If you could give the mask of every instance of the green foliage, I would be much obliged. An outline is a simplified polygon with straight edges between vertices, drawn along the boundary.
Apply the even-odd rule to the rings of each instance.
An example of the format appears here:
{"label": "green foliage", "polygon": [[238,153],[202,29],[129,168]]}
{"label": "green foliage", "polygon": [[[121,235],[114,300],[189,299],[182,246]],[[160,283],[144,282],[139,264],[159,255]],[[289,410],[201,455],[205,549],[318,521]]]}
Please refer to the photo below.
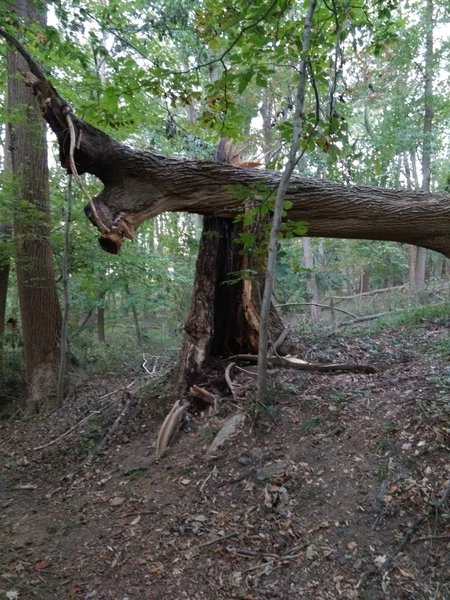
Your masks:
{"label": "green foliage", "polygon": [[323,417],[319,415],[315,415],[310,417],[309,417],[303,421],[302,422],[300,426],[301,431],[306,433],[311,431],[315,428],[322,422],[323,418]]}
{"label": "green foliage", "polygon": [[[212,159],[216,140],[223,135],[244,141],[245,155],[277,170],[284,166],[286,145],[292,138],[294,97],[301,54],[301,39],[307,2],[295,1],[249,3],[242,0],[165,0],[150,4],[141,0],[110,0],[106,2],[51,0],[48,5],[51,18],[47,27],[17,21],[7,1],[0,5],[0,22],[22,40],[78,115],[126,143],[165,154]],[[302,175],[379,186],[404,187],[408,182],[406,162],[415,188],[414,169],[419,172],[422,131],[424,30],[423,3],[416,1],[406,4],[376,0],[360,4],[341,1],[319,4],[315,16],[298,172]],[[116,371],[138,366],[143,349],[162,353],[177,343],[190,296],[199,233],[194,216],[165,215],[140,226],[136,244],[126,244],[120,258],[102,253],[83,213],[84,199],[78,193],[71,228],[70,285],[70,327],[73,348],[92,369]],[[313,240],[314,272],[322,296],[358,291],[362,275],[367,275],[370,288],[394,286],[407,281],[408,265],[406,249],[396,243],[334,240]],[[306,285],[311,269],[306,267],[298,237],[307,234],[307,223],[289,221],[290,200],[284,204],[285,221],[280,232],[277,296],[281,302],[309,301]],[[432,142],[435,189],[445,189],[450,176],[450,156],[447,143],[450,119],[450,81],[445,75],[450,55],[450,42],[442,33],[436,43],[435,129]],[[265,240],[255,235],[256,224],[269,222],[275,199],[274,190],[262,186],[235,186],[232,191],[247,206],[235,219],[242,228],[238,241],[260,266],[265,253]],[[52,242],[60,279],[63,245],[65,180],[52,161]],[[12,188],[20,183],[0,174],[0,223],[8,223],[13,217]],[[96,342],[96,309],[105,308],[108,346]],[[7,236],[0,237],[0,265],[8,261],[12,248]],[[41,215],[23,201],[22,218],[41,225]],[[437,19],[444,23],[449,18],[447,2],[435,0]],[[133,312],[137,315],[143,339],[143,348],[135,341]],[[229,275],[229,282],[256,275],[254,268]],[[5,61],[0,61],[0,87],[4,96],[6,80]],[[25,108],[7,116],[14,123],[24,123]],[[13,288],[7,314],[18,313]],[[86,184],[94,196],[99,186],[87,177]],[[405,324],[421,317],[402,315]]]}
{"label": "green foliage", "polygon": [[399,315],[392,317],[392,323],[399,325],[416,325],[425,319],[441,319],[448,320],[450,313],[450,303],[442,303],[429,306],[418,307],[406,310]]}
{"label": "green foliage", "polygon": [[387,421],[385,425],[381,436],[377,444],[377,450],[381,453],[386,452],[392,445],[394,440],[393,439],[395,431],[393,421]]}

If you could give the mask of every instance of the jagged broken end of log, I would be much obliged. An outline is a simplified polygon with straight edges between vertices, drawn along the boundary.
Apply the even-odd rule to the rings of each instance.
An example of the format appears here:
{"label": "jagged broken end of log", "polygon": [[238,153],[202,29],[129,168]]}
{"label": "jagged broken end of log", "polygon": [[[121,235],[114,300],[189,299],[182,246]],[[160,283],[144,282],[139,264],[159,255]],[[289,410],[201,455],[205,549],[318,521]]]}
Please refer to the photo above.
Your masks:
{"label": "jagged broken end of log", "polygon": [[123,243],[124,236],[117,232],[108,232],[101,235],[98,239],[100,245],[103,250],[109,253],[114,254],[119,254],[120,250]]}

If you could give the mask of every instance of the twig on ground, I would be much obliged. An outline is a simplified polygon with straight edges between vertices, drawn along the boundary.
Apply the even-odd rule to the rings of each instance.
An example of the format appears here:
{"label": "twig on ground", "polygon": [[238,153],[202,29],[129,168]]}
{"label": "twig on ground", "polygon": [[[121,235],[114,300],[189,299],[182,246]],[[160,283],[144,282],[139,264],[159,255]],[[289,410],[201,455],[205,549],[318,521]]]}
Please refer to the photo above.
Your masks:
{"label": "twig on ground", "polygon": [[217,398],[216,395],[197,385],[192,385],[189,392],[192,397],[200,400],[206,404],[210,406],[215,407],[217,402]]}
{"label": "twig on ground", "polygon": [[256,372],[249,371],[249,370],[239,366],[234,363],[235,364],[235,368],[254,377],[255,377],[257,373]]}
{"label": "twig on ground", "polygon": [[215,465],[208,475],[204,480],[201,485],[199,489],[199,491],[203,491],[204,488],[206,484],[211,477],[214,473],[217,473],[217,468]]}
{"label": "twig on ground", "polygon": [[101,413],[101,410],[97,410],[84,417],[69,429],[65,432],[56,438],[45,444],[31,449],[31,450],[36,451],[49,447],[57,443],[64,438],[74,431],[74,430],[92,417]]}
{"label": "twig on ground", "polygon": [[393,315],[403,311],[400,309],[398,310],[394,310],[371,315],[360,317],[347,321],[338,324],[338,327],[343,327],[371,320],[388,316]]}
{"label": "twig on ground", "polygon": [[242,571],[243,574],[246,573],[259,569],[263,569],[270,566],[271,567],[273,567],[274,561],[275,560],[271,560],[264,563],[259,563]]}
{"label": "twig on ground", "polygon": [[428,512],[417,520],[412,526],[408,528],[403,538],[394,550],[386,559],[379,569],[381,572],[385,572],[390,569],[395,559],[398,555],[405,547],[426,521],[429,517],[440,513],[448,501],[450,496],[450,480],[449,480],[446,488],[437,502],[434,503]]}
{"label": "twig on ground", "polygon": [[422,541],[435,540],[449,540],[450,538],[450,534],[445,534],[441,535],[437,535],[425,536],[418,537],[413,539],[411,543],[417,543]]}
{"label": "twig on ground", "polygon": [[113,424],[109,429],[103,436],[87,460],[87,464],[89,464],[97,454],[103,450],[106,445],[118,428],[121,423],[127,415],[133,402],[136,398],[130,394],[127,402],[116,419]]}
{"label": "twig on ground", "polygon": [[108,397],[113,395],[118,392],[125,390],[127,390],[133,386],[137,381],[137,379],[134,379],[132,382],[124,387],[123,386],[116,389],[101,396],[100,397],[101,400],[105,399]]}

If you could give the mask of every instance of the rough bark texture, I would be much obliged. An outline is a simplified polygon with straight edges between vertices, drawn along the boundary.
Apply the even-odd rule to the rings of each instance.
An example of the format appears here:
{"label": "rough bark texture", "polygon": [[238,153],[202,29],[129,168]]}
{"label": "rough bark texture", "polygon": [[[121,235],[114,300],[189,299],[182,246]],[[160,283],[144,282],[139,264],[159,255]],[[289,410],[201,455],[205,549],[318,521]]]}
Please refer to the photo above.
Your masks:
{"label": "rough bark texture", "polygon": [[[204,368],[211,358],[221,358],[235,354],[255,354],[258,349],[260,323],[261,283],[260,277],[248,277],[248,272],[256,267],[248,253],[242,253],[242,246],[236,243],[236,238],[242,226],[232,220],[214,217],[205,217],[197,262],[191,310],[185,325],[185,336],[179,362],[178,383],[183,390],[198,382],[203,376]],[[271,314],[270,335],[273,341],[279,336],[283,329],[283,325],[274,307]]]}
{"label": "rough bark texture", "polygon": [[[14,233],[17,280],[21,317],[28,389],[28,408],[32,410],[49,401],[56,393],[56,377],[59,354],[59,344],[61,325],[61,316],[55,281],[55,274],[52,250],[49,239],[50,229],[47,154],[44,125],[31,90],[27,88],[18,73],[28,67],[18,52],[10,52],[8,56],[8,107],[10,111],[26,106],[25,122],[9,126],[12,173],[16,177]],[[15,9],[19,16],[38,21],[41,17],[29,0],[16,0]]]}
{"label": "rough bark texture", "polygon": [[[243,209],[242,191],[246,191],[251,199],[263,198],[276,189],[280,181],[280,173],[212,162],[170,158],[132,149],[117,142],[99,130],[72,116],[77,136],[75,160],[78,171],[92,173],[104,183],[104,189],[94,201],[100,218],[110,231],[101,236],[101,245],[109,251],[118,253],[123,237],[132,237],[134,229],[145,220],[165,211],[184,211],[224,218],[233,218]],[[285,198],[293,202],[288,219],[308,221],[308,236],[386,240],[410,243],[429,248],[450,256],[450,195],[421,192],[378,189],[360,186],[349,187],[330,182],[292,176]],[[69,137],[67,119],[70,109],[28,55],[30,70],[27,74],[27,82],[38,99],[44,117],[58,137],[62,165],[68,169]],[[0,31],[12,43],[17,44],[7,33]],[[90,207],[85,210],[92,219]]]}
{"label": "rough bark texture", "polygon": [[[116,239],[120,241],[130,227],[133,231],[142,221],[168,210],[193,212],[205,215],[233,218],[242,211],[242,189],[248,190],[249,197],[259,197],[255,189],[264,184],[271,192],[277,187],[280,177],[279,173],[260,171],[222,164],[163,157],[108,143],[98,161],[107,161],[100,170],[95,159],[89,170],[101,178],[106,187],[95,200],[97,210],[103,222],[118,234],[118,239],[106,234],[103,238],[104,249],[117,250]],[[346,187],[331,182],[292,177],[285,198],[293,202],[288,219],[308,221],[308,236],[387,240],[411,243],[438,251],[450,257],[450,196],[443,194],[432,194],[420,192],[385,190],[362,187]]]}
{"label": "rough bark texture", "polygon": [[0,225],[0,302],[0,352],[2,341],[1,337],[5,330],[6,310],[7,297],[10,266],[9,246],[7,249],[6,247],[11,236],[11,229],[10,225]]}
{"label": "rough bark texture", "polygon": [[[0,338],[3,335],[5,327],[6,307],[9,273],[9,264],[0,265]],[[0,349],[1,347],[2,340],[0,339]]]}
{"label": "rough bark texture", "polygon": [[318,286],[314,270],[314,259],[311,241],[309,237],[304,237],[302,240],[304,263],[305,268],[307,269],[306,280],[307,291],[311,302],[310,313],[312,321],[317,322],[320,318],[321,314],[321,310],[319,306],[321,304],[321,300]]}

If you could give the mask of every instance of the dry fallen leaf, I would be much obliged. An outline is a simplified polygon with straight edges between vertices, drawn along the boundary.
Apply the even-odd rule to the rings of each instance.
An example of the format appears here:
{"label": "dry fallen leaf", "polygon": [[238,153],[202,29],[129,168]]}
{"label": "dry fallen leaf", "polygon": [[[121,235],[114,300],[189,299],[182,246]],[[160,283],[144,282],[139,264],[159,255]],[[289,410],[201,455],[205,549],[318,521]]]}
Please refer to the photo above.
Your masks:
{"label": "dry fallen leaf", "polygon": [[386,555],[379,555],[375,557],[374,558],[373,560],[375,564],[378,568],[382,567],[386,560]]}
{"label": "dry fallen leaf", "polygon": [[81,587],[77,584],[73,584],[70,588],[69,593],[68,600],[76,600],[79,598],[83,591]]}
{"label": "dry fallen leaf", "polygon": [[110,506],[115,507],[121,506],[125,501],[125,498],[117,496],[115,497],[113,497],[109,502]]}
{"label": "dry fallen leaf", "polygon": [[311,545],[308,546],[306,550],[306,556],[308,560],[313,560],[319,555],[315,546],[311,544]]}
{"label": "dry fallen leaf", "polygon": [[205,522],[209,519],[208,518],[206,515],[200,514],[193,517],[193,520],[197,522]]}
{"label": "dry fallen leaf", "polygon": [[35,569],[39,571],[41,571],[49,567],[51,563],[49,561],[45,560],[40,560],[35,563]]}
{"label": "dry fallen leaf", "polygon": [[163,572],[165,568],[163,564],[154,564],[149,566],[149,572],[154,575],[158,575],[162,573]]}
{"label": "dry fallen leaf", "polygon": [[405,577],[406,577],[410,579],[415,579],[415,577],[413,573],[409,570],[404,569],[400,568],[399,569],[400,573]]}

